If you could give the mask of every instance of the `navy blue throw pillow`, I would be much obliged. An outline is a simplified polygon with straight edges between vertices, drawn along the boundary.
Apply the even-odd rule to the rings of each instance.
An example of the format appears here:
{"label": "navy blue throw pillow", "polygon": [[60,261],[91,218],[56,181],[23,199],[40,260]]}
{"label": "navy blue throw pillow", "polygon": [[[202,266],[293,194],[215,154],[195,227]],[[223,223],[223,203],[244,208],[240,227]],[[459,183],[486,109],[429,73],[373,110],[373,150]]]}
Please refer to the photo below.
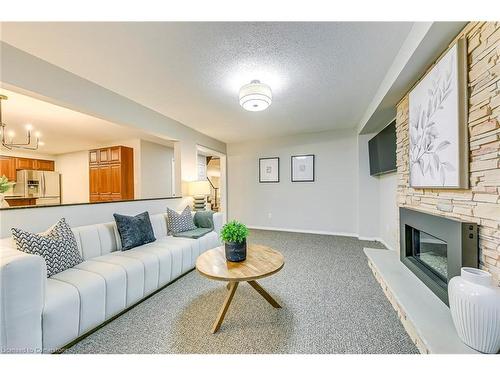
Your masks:
{"label": "navy blue throw pillow", "polygon": [[122,246],[122,250],[128,250],[138,246],[156,241],[148,212],[147,211],[135,216],[129,216],[117,214],[113,214],[121,240]]}

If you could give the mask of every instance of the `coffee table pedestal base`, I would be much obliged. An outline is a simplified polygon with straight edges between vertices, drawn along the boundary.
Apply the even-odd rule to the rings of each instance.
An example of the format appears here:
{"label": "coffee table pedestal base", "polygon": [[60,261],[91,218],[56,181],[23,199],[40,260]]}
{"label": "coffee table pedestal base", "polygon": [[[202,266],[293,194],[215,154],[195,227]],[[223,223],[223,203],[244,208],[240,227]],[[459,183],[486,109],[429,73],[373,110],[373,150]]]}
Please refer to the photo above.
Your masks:
{"label": "coffee table pedestal base", "polygon": [[[229,282],[226,287],[228,291],[226,298],[223,304],[216,320],[212,328],[212,333],[216,333],[220,328],[231,303],[239,283],[240,282]],[[275,308],[281,308],[281,305],[255,280],[248,281],[248,283],[267,301]]]}

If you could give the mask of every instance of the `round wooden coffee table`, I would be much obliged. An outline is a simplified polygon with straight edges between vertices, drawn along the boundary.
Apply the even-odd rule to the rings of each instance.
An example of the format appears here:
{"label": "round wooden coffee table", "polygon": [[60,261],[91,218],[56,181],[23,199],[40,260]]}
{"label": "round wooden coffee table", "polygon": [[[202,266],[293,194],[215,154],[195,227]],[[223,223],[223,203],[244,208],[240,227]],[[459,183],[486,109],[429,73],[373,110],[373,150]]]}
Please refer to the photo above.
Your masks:
{"label": "round wooden coffee table", "polygon": [[196,265],[196,269],[204,276],[211,279],[228,282],[227,287],[228,293],[221,309],[212,329],[212,333],[216,333],[219,329],[223,321],[238,286],[239,282],[247,282],[263,297],[275,308],[281,308],[280,304],[255,280],[275,274],[284,267],[284,259],[281,253],[268,247],[254,244],[248,244],[246,261],[238,262],[231,262],[226,260],[224,246],[218,247],[210,250],[202,254],[197,258]]}

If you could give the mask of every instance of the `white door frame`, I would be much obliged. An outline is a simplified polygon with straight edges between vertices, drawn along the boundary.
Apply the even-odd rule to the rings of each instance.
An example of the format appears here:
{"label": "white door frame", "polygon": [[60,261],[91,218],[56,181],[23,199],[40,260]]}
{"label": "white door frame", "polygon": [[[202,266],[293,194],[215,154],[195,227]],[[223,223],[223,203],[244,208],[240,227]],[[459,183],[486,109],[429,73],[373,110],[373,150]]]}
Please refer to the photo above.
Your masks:
{"label": "white door frame", "polygon": [[202,145],[197,144],[196,147],[197,150],[210,155],[216,156],[220,158],[220,170],[221,174],[220,183],[221,181],[220,190],[220,199],[221,197],[220,206],[220,211],[223,215],[224,221],[225,222],[227,218],[227,158],[226,154],[220,152],[207,147]]}

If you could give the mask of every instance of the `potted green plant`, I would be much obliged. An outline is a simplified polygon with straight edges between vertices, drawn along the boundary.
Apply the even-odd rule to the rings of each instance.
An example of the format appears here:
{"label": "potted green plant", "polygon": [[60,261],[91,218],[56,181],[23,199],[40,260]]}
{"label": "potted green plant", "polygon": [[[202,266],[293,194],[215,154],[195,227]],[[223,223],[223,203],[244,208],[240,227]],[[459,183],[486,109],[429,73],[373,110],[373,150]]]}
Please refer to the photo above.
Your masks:
{"label": "potted green plant", "polygon": [[10,189],[13,184],[13,182],[9,182],[7,177],[4,175],[0,177],[0,208],[5,206],[6,205],[4,201],[4,193]]}
{"label": "potted green plant", "polygon": [[247,248],[246,239],[249,233],[247,227],[243,224],[235,220],[233,220],[224,225],[221,231],[221,238],[225,243],[225,254],[228,261],[234,262],[238,262],[242,261],[246,259],[246,253]]}

